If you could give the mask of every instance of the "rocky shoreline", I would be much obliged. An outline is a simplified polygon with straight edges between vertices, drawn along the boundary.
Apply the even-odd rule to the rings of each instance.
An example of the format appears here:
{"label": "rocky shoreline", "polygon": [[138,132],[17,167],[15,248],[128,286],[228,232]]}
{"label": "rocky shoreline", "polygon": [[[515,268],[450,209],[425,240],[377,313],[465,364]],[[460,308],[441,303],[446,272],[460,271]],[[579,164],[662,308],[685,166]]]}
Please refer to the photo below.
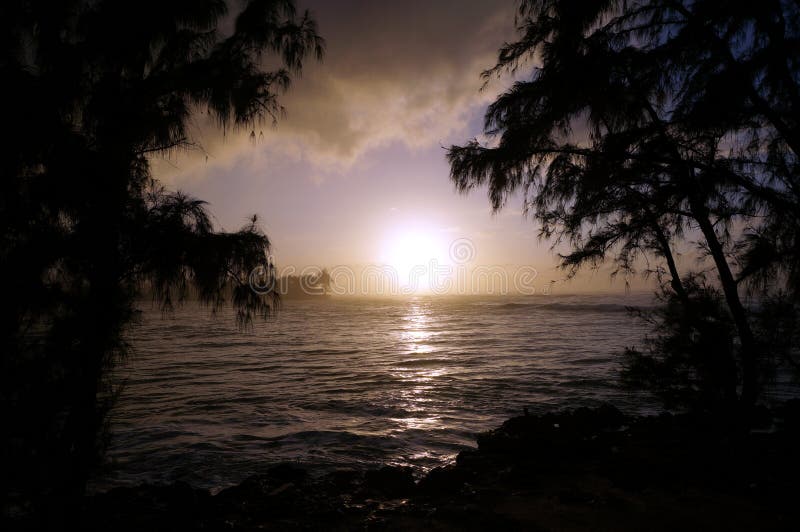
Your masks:
{"label": "rocky shoreline", "polygon": [[181,484],[119,488],[87,498],[81,515],[83,530],[284,530],[288,529],[335,530],[473,530],[496,529],[542,530],[793,530],[800,516],[797,479],[800,468],[800,401],[793,401],[771,411],[764,410],[757,430],[741,431],[715,417],[671,415],[637,418],[627,417],[611,406],[511,418],[498,428],[478,436],[478,449],[460,452],[455,464],[433,469],[421,479],[415,479],[411,468],[387,467],[371,471],[337,471],[316,477],[293,465],[281,465],[212,496],[208,491]]}

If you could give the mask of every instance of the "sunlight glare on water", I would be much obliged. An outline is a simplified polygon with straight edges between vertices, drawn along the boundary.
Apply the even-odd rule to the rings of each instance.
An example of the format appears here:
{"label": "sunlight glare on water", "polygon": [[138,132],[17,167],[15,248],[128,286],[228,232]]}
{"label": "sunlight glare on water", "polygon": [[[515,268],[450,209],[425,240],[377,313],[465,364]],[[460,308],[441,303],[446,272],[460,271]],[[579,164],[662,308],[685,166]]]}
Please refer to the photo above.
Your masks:
{"label": "sunlight glare on water", "polygon": [[288,301],[276,318],[241,332],[226,311],[212,318],[207,309],[186,306],[167,318],[146,303],[142,323],[132,331],[133,354],[116,374],[125,387],[112,417],[113,440],[109,455],[117,467],[96,482],[101,487],[150,481],[170,482],[180,480],[212,488],[230,485],[280,462],[297,462],[319,471],[341,467],[372,467],[386,463],[415,466],[420,471],[450,461],[459,450],[474,445],[475,435],[528,408],[533,412],[610,401],[625,410],[648,408],[647,403],[617,387],[618,355],[626,346],[641,345],[642,327],[626,312],[625,305],[649,305],[650,295],[612,296],[452,297],[417,296],[406,299],[319,299]]}

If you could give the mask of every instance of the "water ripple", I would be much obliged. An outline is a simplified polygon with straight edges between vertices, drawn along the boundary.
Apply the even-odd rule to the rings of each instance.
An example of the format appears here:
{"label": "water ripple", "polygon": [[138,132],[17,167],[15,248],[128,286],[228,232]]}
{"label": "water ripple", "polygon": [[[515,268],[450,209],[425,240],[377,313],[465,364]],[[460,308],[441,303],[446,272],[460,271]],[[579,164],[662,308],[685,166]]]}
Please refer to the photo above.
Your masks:
{"label": "water ripple", "polygon": [[187,306],[166,319],[159,311],[145,308],[142,323],[132,331],[133,354],[116,375],[125,386],[112,420],[113,439],[110,456],[117,466],[111,474],[96,481],[98,487],[142,482],[183,480],[215,489],[228,485],[279,462],[298,461],[320,468],[368,466],[383,463],[410,465],[425,469],[442,463],[473,441],[473,435],[528,407],[531,411],[610,400],[629,409],[642,402],[617,388],[617,354],[626,346],[641,344],[641,326],[624,311],[626,306],[651,304],[648,296],[541,296],[524,298],[413,298],[405,300],[324,299],[286,303],[278,316],[244,333],[236,329],[230,312],[220,311],[215,319],[205,310]]}

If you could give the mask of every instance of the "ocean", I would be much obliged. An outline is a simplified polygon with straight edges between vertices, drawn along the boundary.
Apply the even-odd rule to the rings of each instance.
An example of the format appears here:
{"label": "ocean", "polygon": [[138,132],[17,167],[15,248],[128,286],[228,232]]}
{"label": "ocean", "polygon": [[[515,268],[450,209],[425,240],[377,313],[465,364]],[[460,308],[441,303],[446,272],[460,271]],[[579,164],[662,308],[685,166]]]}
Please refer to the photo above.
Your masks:
{"label": "ocean", "polygon": [[142,320],[131,332],[132,354],[116,369],[115,380],[124,386],[111,418],[110,468],[94,479],[94,490],[146,482],[166,483],[180,481],[217,491],[280,463],[293,462],[319,472],[340,468],[369,468],[387,464],[411,466],[420,473],[452,460],[460,450],[475,446],[475,434],[495,427],[511,415],[609,402],[632,414],[655,410],[655,403],[618,387],[619,353],[627,346],[641,346],[647,328],[627,311],[626,306],[651,306],[652,294],[611,295],[410,297],[405,299],[319,298],[286,301],[277,316],[246,331],[238,330],[229,309],[212,316],[208,309],[189,304],[166,316],[148,304],[142,304]]}

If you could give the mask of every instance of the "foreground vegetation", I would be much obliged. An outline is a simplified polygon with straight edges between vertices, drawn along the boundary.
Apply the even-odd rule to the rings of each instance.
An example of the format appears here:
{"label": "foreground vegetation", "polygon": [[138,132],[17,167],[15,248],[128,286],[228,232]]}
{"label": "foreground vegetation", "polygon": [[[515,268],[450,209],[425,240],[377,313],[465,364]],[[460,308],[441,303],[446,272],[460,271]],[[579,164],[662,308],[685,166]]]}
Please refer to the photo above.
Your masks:
{"label": "foreground vegetation", "polygon": [[296,12],[293,0],[162,2],[13,0],[0,4],[0,68],[8,110],[4,118],[7,135],[0,171],[0,276],[7,281],[0,323],[0,411],[5,425],[0,443],[1,483],[4,514],[21,501],[29,512],[58,515],[68,514],[105,446],[107,414],[117,393],[109,380],[110,370],[127,352],[125,333],[135,317],[134,300],[146,285],[165,309],[182,299],[191,287],[205,304],[217,307],[228,296],[237,308],[240,325],[273,312],[277,300],[272,293],[254,293],[247,284],[250,272],[265,262],[270,243],[255,219],[237,231],[225,232],[215,228],[203,202],[162,188],[150,173],[151,156],[182,149],[203,149],[194,140],[196,120],[207,121],[224,129],[248,129],[283,112],[278,99],[308,57],[320,58],[324,47],[312,18]]}

